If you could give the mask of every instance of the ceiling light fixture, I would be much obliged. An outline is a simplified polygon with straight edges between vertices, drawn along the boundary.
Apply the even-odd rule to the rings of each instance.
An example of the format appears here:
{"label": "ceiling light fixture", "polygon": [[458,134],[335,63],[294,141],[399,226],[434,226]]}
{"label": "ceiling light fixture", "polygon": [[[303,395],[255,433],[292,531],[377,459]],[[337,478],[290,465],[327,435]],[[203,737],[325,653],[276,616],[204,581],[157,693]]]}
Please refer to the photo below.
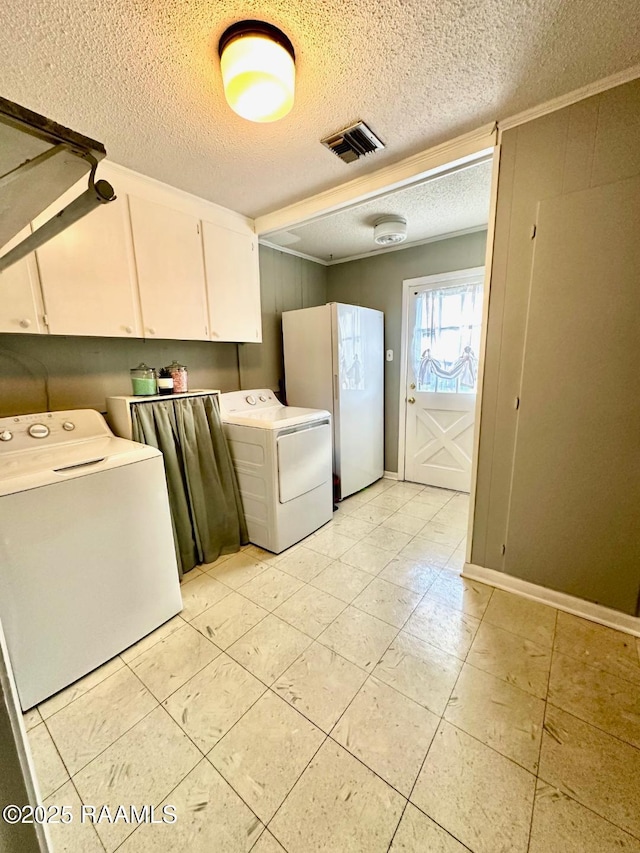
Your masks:
{"label": "ceiling light fixture", "polygon": [[248,20],[235,23],[226,30],[221,37],[218,46],[225,96],[230,108],[243,118],[256,122],[273,122],[287,115],[293,106],[295,86],[295,55],[293,46],[287,36],[275,26],[261,21]]}
{"label": "ceiling light fixture", "polygon": [[406,240],[407,234],[407,224],[405,218],[398,216],[384,216],[376,220],[374,224],[374,240],[377,245],[386,246],[397,244]]}

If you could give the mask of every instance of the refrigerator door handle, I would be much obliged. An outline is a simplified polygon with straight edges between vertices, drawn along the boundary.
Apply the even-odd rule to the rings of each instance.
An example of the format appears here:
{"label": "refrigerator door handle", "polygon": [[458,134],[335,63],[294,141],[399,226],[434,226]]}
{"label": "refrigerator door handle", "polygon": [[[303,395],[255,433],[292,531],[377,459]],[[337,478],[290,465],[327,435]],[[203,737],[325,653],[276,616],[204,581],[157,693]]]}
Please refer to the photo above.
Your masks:
{"label": "refrigerator door handle", "polygon": [[338,375],[334,373],[333,378],[333,386],[334,400],[338,400],[339,395],[338,384]]}

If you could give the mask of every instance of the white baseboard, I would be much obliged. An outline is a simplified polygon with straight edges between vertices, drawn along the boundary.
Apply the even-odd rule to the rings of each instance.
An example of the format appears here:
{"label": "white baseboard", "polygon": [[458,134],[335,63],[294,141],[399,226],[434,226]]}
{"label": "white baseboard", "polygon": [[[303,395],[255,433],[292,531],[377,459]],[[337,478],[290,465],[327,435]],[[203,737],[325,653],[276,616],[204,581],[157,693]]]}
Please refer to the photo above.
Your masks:
{"label": "white baseboard", "polygon": [[398,480],[398,474],[399,473],[395,472],[384,471],[383,475],[383,479],[384,478],[392,480]]}
{"label": "white baseboard", "polygon": [[640,638],[640,619],[588,601],[526,581],[510,575],[466,562],[463,571],[463,577],[481,582],[489,585],[556,608],[563,611]]}

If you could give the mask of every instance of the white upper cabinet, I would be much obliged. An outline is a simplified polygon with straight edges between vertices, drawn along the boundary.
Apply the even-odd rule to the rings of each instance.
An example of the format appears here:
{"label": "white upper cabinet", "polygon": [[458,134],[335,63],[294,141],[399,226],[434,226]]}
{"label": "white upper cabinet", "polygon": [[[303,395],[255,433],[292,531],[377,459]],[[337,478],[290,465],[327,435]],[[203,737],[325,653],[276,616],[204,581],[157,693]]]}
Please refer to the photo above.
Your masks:
{"label": "white upper cabinet", "polygon": [[211,335],[213,341],[258,342],[262,340],[258,254],[257,237],[248,229],[243,232],[232,230],[203,220],[203,240]]}
{"label": "white upper cabinet", "polygon": [[199,217],[136,196],[130,195],[129,200],[142,312],[144,337],[192,340],[209,340],[204,269]]}
{"label": "white upper cabinet", "polygon": [[[42,320],[43,311],[36,263],[33,253],[0,273],[0,332],[37,333],[47,332]],[[22,231],[4,247],[4,254],[32,233],[28,227]]]}
{"label": "white upper cabinet", "polygon": [[[126,194],[119,194],[116,187],[117,199],[94,210],[36,250],[50,334],[106,336],[113,337],[141,336],[136,280]],[[87,188],[85,179],[66,193],[34,222],[34,228],[49,219]]]}

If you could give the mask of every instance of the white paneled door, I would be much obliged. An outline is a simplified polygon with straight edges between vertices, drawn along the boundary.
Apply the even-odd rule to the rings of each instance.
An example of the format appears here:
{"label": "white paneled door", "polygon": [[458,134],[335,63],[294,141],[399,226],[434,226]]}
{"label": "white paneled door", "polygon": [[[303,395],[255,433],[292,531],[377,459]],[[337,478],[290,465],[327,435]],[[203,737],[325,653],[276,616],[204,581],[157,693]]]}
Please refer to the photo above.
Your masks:
{"label": "white paneled door", "polygon": [[427,277],[413,281],[407,299],[407,345],[405,443],[405,478],[409,481],[466,492],[470,490],[479,347],[480,348],[484,270],[480,267],[453,274]]}

